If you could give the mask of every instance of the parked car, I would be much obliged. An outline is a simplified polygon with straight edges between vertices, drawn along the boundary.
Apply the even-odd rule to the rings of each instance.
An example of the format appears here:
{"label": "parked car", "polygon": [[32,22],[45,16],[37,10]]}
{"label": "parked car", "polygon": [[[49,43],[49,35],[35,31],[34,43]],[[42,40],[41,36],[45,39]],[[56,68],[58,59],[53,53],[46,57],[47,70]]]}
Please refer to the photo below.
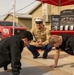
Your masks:
{"label": "parked car", "polygon": [[[0,40],[5,39],[3,38],[9,37],[13,35],[13,22],[7,21],[0,21]],[[18,26],[16,22],[14,24],[14,35],[17,35],[21,33],[22,31],[27,30],[27,28],[19,26]]]}

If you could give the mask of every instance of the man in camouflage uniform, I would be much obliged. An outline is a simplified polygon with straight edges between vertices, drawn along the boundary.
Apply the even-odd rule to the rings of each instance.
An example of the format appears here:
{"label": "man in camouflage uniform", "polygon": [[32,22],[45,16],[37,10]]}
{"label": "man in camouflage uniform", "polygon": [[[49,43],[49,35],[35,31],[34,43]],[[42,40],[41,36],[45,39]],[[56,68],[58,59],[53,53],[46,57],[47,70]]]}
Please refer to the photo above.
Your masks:
{"label": "man in camouflage uniform", "polygon": [[44,50],[43,57],[43,59],[46,59],[49,51],[51,50],[51,46],[49,44],[49,36],[50,34],[49,29],[46,28],[43,24],[43,19],[41,18],[35,18],[36,27],[35,27],[31,29],[31,33],[33,34],[34,38],[34,40],[29,44],[27,48],[30,50],[34,57],[32,58],[38,58],[39,54],[40,55],[38,51],[38,49],[40,49]]}

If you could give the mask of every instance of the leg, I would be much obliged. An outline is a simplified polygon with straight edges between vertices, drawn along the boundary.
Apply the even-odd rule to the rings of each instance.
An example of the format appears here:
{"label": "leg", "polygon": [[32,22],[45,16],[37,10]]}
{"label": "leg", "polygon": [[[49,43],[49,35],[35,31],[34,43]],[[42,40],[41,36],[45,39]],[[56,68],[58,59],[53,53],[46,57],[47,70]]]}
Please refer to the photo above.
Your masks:
{"label": "leg", "polygon": [[34,46],[29,44],[27,47],[31,52],[33,54],[34,58],[36,58],[40,55],[37,50],[37,47]]}
{"label": "leg", "polygon": [[50,45],[47,45],[42,47],[44,49],[43,58],[46,59],[47,59],[48,52],[50,51],[52,47]]}
{"label": "leg", "polygon": [[7,72],[11,72],[12,70],[13,69],[8,69],[7,66],[9,65],[5,65],[4,68],[5,71]]}
{"label": "leg", "polygon": [[4,68],[4,70],[7,70],[7,66],[9,65],[5,65]]}

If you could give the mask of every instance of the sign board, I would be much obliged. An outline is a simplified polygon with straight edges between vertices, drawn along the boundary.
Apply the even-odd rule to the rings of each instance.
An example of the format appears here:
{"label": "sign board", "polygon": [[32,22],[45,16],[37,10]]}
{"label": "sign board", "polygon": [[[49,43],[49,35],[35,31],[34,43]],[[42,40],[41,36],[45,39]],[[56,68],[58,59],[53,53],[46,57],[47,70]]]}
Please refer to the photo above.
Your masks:
{"label": "sign board", "polygon": [[60,22],[60,15],[51,15],[51,29],[54,30],[59,30]]}
{"label": "sign board", "polygon": [[[69,9],[61,11],[60,18],[60,26],[63,26],[64,28],[64,30],[73,30],[74,28],[74,9]],[[67,28],[66,29],[66,27],[67,27]]]}

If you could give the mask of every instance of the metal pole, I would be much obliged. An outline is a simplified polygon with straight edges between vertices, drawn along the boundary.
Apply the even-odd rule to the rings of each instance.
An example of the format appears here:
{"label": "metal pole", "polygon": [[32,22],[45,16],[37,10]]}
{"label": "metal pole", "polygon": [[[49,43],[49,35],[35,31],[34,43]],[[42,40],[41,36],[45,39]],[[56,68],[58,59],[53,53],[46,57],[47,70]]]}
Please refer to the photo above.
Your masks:
{"label": "metal pole", "polygon": [[16,0],[13,0],[13,34],[14,36],[14,32],[15,20],[15,8]]}

